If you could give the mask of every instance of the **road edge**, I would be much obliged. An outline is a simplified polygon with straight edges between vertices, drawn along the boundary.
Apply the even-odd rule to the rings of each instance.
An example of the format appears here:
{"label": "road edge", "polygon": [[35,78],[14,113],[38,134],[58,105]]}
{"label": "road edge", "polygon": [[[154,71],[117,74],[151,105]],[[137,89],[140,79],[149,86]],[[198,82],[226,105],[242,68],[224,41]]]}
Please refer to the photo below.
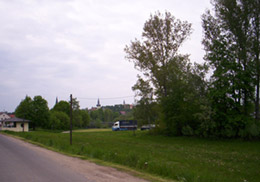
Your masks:
{"label": "road edge", "polygon": [[25,138],[14,135],[13,135],[9,133],[1,132],[0,130],[0,134],[1,134],[18,139],[23,141],[52,151],[64,155],[71,157],[74,157],[82,160],[86,160],[90,162],[94,163],[101,166],[110,167],[117,169],[119,171],[124,172],[135,177],[137,177],[141,179],[147,180],[151,182],[178,182],[173,180],[160,177],[160,176],[153,175],[148,173],[138,171],[132,168],[125,166],[109,162],[101,160],[88,157],[79,155],[72,154],[61,151],[49,146],[47,146],[37,142],[29,140]]}

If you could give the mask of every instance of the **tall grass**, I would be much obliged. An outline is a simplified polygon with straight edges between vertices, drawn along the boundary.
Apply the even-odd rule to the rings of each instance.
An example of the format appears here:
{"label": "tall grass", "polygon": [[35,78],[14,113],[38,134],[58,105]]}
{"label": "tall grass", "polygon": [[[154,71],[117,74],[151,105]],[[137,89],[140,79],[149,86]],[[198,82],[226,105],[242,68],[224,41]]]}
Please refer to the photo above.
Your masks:
{"label": "tall grass", "polygon": [[195,138],[154,136],[150,135],[146,132],[137,131],[135,136],[130,132],[110,132],[106,131],[101,132],[97,131],[93,132],[73,133],[73,146],[69,145],[69,134],[38,131],[39,132],[19,133],[11,133],[13,134],[54,148],[64,152],[83,156],[89,158],[94,158],[130,167],[140,171],[144,171],[149,173],[176,180],[186,182],[258,182],[260,179],[260,142],[256,141],[226,140],[212,140]]}

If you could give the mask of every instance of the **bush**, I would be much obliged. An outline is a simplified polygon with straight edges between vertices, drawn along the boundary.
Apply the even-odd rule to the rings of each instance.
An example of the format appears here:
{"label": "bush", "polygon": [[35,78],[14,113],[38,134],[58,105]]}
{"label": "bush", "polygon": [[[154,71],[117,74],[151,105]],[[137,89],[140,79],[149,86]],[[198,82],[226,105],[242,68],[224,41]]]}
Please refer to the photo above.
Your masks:
{"label": "bush", "polygon": [[70,120],[66,113],[58,111],[51,111],[50,120],[48,126],[49,129],[57,130],[58,129],[64,130],[68,130],[70,126],[69,121]]}

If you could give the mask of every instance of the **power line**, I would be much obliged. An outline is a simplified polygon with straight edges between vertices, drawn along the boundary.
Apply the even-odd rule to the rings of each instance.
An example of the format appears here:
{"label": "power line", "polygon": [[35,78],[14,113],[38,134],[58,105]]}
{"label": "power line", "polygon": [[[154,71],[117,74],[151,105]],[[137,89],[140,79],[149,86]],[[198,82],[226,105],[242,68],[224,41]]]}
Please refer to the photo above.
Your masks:
{"label": "power line", "polygon": [[130,96],[125,96],[117,97],[113,97],[99,98],[99,97],[93,98],[88,98],[78,97],[78,99],[91,100],[97,100],[98,98],[101,100],[114,100],[119,99],[132,98],[136,96],[132,95]]}

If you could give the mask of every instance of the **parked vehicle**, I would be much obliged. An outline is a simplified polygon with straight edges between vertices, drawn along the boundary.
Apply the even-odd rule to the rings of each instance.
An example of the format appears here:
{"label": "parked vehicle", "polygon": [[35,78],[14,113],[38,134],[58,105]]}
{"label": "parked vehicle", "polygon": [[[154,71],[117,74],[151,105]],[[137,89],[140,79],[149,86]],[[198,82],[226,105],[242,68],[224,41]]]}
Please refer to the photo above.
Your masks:
{"label": "parked vehicle", "polygon": [[151,124],[149,125],[145,125],[141,126],[141,130],[149,130],[155,128],[155,124]]}
{"label": "parked vehicle", "polygon": [[137,130],[137,121],[135,120],[118,120],[120,121],[116,121],[112,127],[112,130],[115,131],[120,131],[133,130]]}

